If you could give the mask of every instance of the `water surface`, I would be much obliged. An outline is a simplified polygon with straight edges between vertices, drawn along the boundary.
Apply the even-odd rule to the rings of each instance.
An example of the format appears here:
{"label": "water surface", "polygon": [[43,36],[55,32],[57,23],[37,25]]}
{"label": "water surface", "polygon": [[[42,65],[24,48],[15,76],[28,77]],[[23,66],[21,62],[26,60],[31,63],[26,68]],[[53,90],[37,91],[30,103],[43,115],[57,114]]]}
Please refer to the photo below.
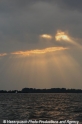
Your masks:
{"label": "water surface", "polygon": [[22,93],[14,94],[14,93],[12,94],[8,93],[10,94],[3,93],[5,94],[0,94],[0,122],[5,119],[8,120],[25,120],[30,119],[35,120],[33,119],[40,120],[74,120],[82,122],[82,94],[72,93],[73,94],[67,93],[49,93],[43,94],[36,93],[32,94],[26,94]]}

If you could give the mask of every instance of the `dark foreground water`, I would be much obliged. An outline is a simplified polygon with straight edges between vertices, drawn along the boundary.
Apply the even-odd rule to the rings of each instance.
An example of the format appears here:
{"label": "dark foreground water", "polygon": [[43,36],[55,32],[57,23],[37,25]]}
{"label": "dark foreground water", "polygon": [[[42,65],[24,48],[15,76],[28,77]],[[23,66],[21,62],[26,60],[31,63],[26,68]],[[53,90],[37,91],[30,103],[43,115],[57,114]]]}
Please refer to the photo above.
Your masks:
{"label": "dark foreground water", "polygon": [[63,93],[59,94],[53,93],[54,94],[47,93],[49,94],[0,94],[0,124],[2,123],[2,120],[65,120],[80,121],[78,122],[82,123],[82,94],[78,94],[74,93],[75,94]]}

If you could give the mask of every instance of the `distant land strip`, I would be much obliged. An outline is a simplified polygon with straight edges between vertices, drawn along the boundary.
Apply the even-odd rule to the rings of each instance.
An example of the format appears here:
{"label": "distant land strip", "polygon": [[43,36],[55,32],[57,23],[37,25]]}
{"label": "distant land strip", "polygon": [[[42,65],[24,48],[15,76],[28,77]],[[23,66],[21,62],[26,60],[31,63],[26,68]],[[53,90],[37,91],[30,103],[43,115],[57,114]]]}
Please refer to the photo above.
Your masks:
{"label": "distant land strip", "polygon": [[43,89],[29,88],[24,88],[20,91],[16,90],[10,90],[8,91],[4,90],[0,90],[0,93],[82,93],[82,90],[80,89],[73,89],[59,88],[55,88],[47,89]]}

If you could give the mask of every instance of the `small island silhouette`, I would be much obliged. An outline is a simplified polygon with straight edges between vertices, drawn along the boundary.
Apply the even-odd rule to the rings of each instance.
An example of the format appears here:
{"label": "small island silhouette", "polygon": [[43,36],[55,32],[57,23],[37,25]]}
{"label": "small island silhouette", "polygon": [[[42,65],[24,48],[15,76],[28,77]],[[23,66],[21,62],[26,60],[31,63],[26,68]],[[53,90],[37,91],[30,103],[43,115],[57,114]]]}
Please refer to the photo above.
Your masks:
{"label": "small island silhouette", "polygon": [[82,90],[80,89],[73,89],[59,88],[55,88],[47,89],[43,89],[29,88],[23,88],[21,91],[17,90],[10,90],[8,91],[4,90],[0,90],[0,93],[82,93]]}

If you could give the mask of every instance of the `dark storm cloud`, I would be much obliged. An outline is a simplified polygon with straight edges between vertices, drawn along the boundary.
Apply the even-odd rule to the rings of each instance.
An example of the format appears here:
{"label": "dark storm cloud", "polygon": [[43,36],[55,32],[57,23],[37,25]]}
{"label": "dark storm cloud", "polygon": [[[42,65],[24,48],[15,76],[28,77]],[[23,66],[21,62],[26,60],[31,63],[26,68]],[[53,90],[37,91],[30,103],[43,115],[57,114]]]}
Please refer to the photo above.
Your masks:
{"label": "dark storm cloud", "polygon": [[20,0],[16,0],[12,1],[11,0],[5,1],[7,0],[1,0],[0,3],[0,12],[9,12],[10,13],[14,11],[15,10],[21,9],[27,7],[28,7],[33,4],[37,2],[38,1],[28,0],[22,0],[24,1]]}
{"label": "dark storm cloud", "polygon": [[[82,38],[82,34],[81,32],[82,28],[81,23],[82,25],[82,16],[80,12],[78,11],[73,11],[74,9],[76,10],[80,10],[82,4],[81,0],[78,0],[78,4],[77,1],[77,0],[54,0],[17,0],[12,1],[10,0],[4,1],[6,0],[1,0],[0,3],[0,44],[1,48],[0,51],[4,51],[5,48],[5,52],[9,50],[10,48],[10,51],[19,49],[20,50],[21,48],[26,50],[26,45],[27,47],[27,49],[31,49],[31,46],[29,47],[28,43],[34,45],[35,48],[36,46],[36,45],[39,41],[39,35],[44,34],[50,34],[54,36],[57,30],[59,29],[64,31],[67,30],[71,36],[78,38]],[[57,45],[57,44],[54,40],[54,44]],[[45,47],[45,44],[44,45]]]}
{"label": "dark storm cloud", "polygon": [[48,0],[45,0],[45,1],[50,3],[54,5],[56,4],[64,9],[69,9],[73,10],[82,11],[82,0],[50,0],[52,1]]}
{"label": "dark storm cloud", "polygon": [[65,4],[67,8],[68,6],[68,8],[74,10],[72,9],[80,11],[81,10],[82,12],[82,0],[61,0],[61,3],[63,3],[65,7]]}

